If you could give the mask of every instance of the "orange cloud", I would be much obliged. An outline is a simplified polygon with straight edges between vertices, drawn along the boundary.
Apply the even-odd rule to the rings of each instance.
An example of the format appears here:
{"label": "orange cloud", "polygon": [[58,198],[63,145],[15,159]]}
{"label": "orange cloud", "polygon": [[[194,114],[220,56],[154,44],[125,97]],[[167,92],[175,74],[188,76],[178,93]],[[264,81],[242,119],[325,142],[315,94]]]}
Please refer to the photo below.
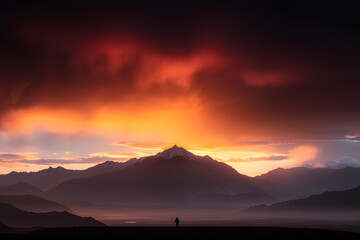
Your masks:
{"label": "orange cloud", "polygon": [[[141,152],[178,143],[199,154],[208,154],[222,160],[237,159],[249,159],[248,165],[236,165],[239,169],[248,167],[255,171],[255,160],[260,170],[263,162],[272,167],[274,162],[256,160],[270,160],[271,156],[286,156],[290,147],[289,159],[277,160],[277,164],[297,165],[315,158],[318,152],[317,148],[302,144],[294,149],[292,145],[278,152],[268,146],[282,138],[286,142],[295,139],[320,139],[335,136],[358,135],[360,118],[358,91],[359,87],[357,59],[359,54],[357,34],[347,25],[342,30],[340,21],[336,29],[317,20],[315,25],[312,20],[300,22],[289,16],[288,11],[283,12],[266,7],[249,11],[249,6],[223,5],[219,2],[206,6],[191,3],[186,10],[187,14],[179,14],[180,9],[163,11],[164,7],[139,10],[139,5],[110,9],[97,3],[95,8],[77,8],[74,4],[65,10],[31,7],[22,10],[21,14],[6,10],[1,41],[0,96],[0,139],[9,140],[11,135],[23,135],[27,146],[32,147],[33,142],[27,142],[26,136],[32,136],[41,130],[57,134],[75,134],[81,132],[105,138],[107,147],[112,143],[120,143],[110,147],[131,148]],[[77,154],[74,149],[50,150],[56,152],[72,151]],[[306,36],[314,36],[305,41]]]}
{"label": "orange cloud", "polygon": [[316,147],[312,146],[307,146],[303,145],[305,146],[299,146],[293,149],[289,150],[289,159],[294,160],[298,162],[302,163],[315,159],[319,152],[319,151]]}
{"label": "orange cloud", "polygon": [[161,146],[167,145],[167,143],[159,142],[155,141],[125,141],[117,142],[110,145],[114,145],[125,146],[135,149],[161,149]]}

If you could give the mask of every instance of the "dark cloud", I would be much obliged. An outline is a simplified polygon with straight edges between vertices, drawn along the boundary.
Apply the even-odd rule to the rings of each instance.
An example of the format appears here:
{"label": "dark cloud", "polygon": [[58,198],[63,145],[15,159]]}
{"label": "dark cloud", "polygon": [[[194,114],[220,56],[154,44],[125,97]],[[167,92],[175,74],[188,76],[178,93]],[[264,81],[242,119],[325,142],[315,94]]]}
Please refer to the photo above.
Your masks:
{"label": "dark cloud", "polygon": [[19,160],[24,159],[24,156],[18,154],[8,153],[4,153],[0,154],[0,162],[13,162],[15,160]]}
{"label": "dark cloud", "polygon": [[[200,1],[195,3],[175,1],[170,3],[158,2],[89,1],[78,3],[65,1],[43,2],[37,1],[30,3],[20,1],[16,3],[6,3],[1,11],[0,74],[0,114],[4,119],[9,111],[39,106],[70,108],[88,115],[97,106],[111,102],[120,103],[132,97],[137,99],[139,104],[150,98],[180,98],[187,94],[196,93],[202,101],[209,120],[214,122],[214,126],[224,125],[231,133],[317,138],[328,136],[350,135],[359,130],[360,112],[356,110],[360,103],[357,92],[360,87],[358,64],[360,31],[358,14],[351,3],[322,4],[305,1],[282,1],[271,4],[265,1]],[[204,64],[190,70],[190,88],[185,88],[176,81],[167,81],[169,77],[162,82],[156,82],[159,58],[167,62],[180,59],[185,61],[205,50],[213,53],[222,64]],[[107,52],[109,45],[123,53],[113,57],[114,51]],[[145,88],[138,87],[150,76],[150,84]]]}

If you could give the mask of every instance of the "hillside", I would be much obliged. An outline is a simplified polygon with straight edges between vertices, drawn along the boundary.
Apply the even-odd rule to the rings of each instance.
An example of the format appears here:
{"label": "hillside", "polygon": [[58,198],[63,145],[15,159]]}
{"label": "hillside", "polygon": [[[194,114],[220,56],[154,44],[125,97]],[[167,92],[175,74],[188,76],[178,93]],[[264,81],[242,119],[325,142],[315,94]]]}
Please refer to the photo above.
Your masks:
{"label": "hillside", "polygon": [[255,177],[254,180],[268,193],[275,197],[283,200],[287,200],[307,197],[314,194],[319,194],[328,191],[341,191],[357,187],[360,183],[360,168],[354,168],[350,167],[341,169],[317,168],[310,168],[301,167],[297,168],[284,169],[280,168],[269,172],[260,176]]}
{"label": "hillside", "polygon": [[43,196],[44,194],[44,192],[38,188],[35,187],[29,184],[21,182],[19,182],[17,183],[1,187],[0,188],[0,195],[24,195],[28,194],[36,196]]}
{"label": "hillside", "polygon": [[48,200],[43,198],[30,195],[0,195],[0,203],[5,203],[13,205],[15,207],[25,211],[38,212],[43,212],[60,211],[58,212],[66,211],[71,212],[72,210],[66,206],[53,201]]}
{"label": "hillside", "polygon": [[247,210],[250,212],[288,212],[311,213],[322,212],[326,213],[343,212],[348,212],[356,215],[355,211],[356,212],[360,212],[360,186],[353,189],[342,191],[335,191],[327,192],[317,195],[313,195],[307,198],[303,199],[292,200],[281,202],[268,206],[263,205],[257,206],[252,207]]}
{"label": "hillside", "polygon": [[17,208],[9,204],[0,203],[0,222],[8,226],[13,227],[68,227],[91,226],[103,226],[105,225],[90,217],[81,217],[77,216],[65,211],[63,212],[36,213],[24,211]]}
{"label": "hillside", "polygon": [[50,167],[46,169],[36,172],[13,172],[6,174],[0,175],[0,187],[3,186],[15,184],[21,182],[32,185],[43,190],[47,190],[61,183],[71,179],[78,178],[95,176],[96,175],[114,171],[126,166],[130,165],[135,161],[131,161],[125,164],[126,163],[107,161],[84,170],[74,170],[66,169],[62,167],[55,167],[57,168]]}
{"label": "hillside", "polygon": [[[213,160],[209,157],[203,157],[186,159],[185,157],[193,155],[183,152],[186,155],[169,155],[170,159],[154,156],[148,157],[137,163],[117,171],[88,178],[70,180],[51,189],[48,194],[59,199],[82,201],[90,201],[98,203],[119,203],[147,205],[162,204],[175,204],[186,205],[188,200],[197,196],[208,194],[235,194],[247,192],[256,192],[261,190],[252,181],[249,177],[240,174],[235,170],[226,164]],[[173,149],[178,152],[178,149]]]}

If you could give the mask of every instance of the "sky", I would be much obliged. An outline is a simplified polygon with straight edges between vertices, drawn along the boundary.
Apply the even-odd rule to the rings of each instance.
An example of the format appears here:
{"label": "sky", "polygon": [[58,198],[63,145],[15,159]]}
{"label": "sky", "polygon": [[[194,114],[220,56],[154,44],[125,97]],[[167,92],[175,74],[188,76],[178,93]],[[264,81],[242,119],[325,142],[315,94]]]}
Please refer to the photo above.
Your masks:
{"label": "sky", "polygon": [[40,1],[3,1],[0,14],[0,173],[4,174],[13,171],[35,171],[53,166],[61,166],[72,169],[83,169],[108,160],[120,161],[154,154],[175,144],[200,155],[209,155],[232,166],[240,173],[254,176],[279,167],[360,167],[360,102],[359,93],[360,19],[355,3],[347,1],[266,1]]}

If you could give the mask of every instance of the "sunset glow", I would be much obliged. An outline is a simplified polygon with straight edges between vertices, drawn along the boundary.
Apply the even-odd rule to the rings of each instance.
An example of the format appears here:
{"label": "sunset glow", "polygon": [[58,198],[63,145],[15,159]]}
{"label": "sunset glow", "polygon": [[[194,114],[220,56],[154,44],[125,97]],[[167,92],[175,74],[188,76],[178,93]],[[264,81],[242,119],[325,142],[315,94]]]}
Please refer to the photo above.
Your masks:
{"label": "sunset glow", "polygon": [[[107,7],[98,11],[87,11],[74,5],[72,11],[61,9],[54,11],[14,9],[3,14],[7,22],[2,34],[7,37],[1,40],[0,93],[0,174],[15,171],[33,171],[53,166],[82,169],[107,160],[121,161],[151,155],[176,144],[202,156],[209,155],[232,166],[240,173],[254,176],[279,167],[322,166],[327,160],[338,161],[346,155],[359,160],[360,152],[353,146],[360,132],[360,113],[357,109],[359,84],[357,68],[352,67],[358,58],[358,36],[349,30],[342,31],[316,17],[302,26],[286,14],[277,17],[270,11],[253,15],[251,5],[235,11],[227,7],[222,12],[209,3],[208,7],[195,8],[190,15],[169,14],[160,10],[156,15],[146,7],[141,11],[126,5],[117,12]],[[267,29],[274,29],[270,34]]]}

